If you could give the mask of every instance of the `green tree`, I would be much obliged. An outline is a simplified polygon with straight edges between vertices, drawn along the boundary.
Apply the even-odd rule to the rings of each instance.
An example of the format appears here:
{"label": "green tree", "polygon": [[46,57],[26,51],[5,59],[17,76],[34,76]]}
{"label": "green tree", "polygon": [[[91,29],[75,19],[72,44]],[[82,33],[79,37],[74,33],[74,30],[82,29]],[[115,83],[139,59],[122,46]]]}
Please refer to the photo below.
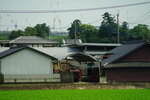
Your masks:
{"label": "green tree", "polygon": [[24,30],[26,36],[33,36],[37,35],[37,30],[35,28],[31,27],[29,27],[25,28],[25,32]]}
{"label": "green tree", "polygon": [[14,39],[18,37],[23,35],[24,34],[22,30],[15,30],[11,31],[11,34],[9,35],[9,39]]}
{"label": "green tree", "polygon": [[128,23],[124,21],[120,27],[119,30],[120,38],[120,42],[127,41],[129,37],[128,34],[129,34],[129,30]]}
{"label": "green tree", "polygon": [[100,42],[116,42],[117,38],[117,26],[116,22],[115,17],[110,14],[107,12],[102,15],[103,17],[103,21],[101,23],[101,27],[100,25],[99,32]]}
{"label": "green tree", "polygon": [[148,25],[142,24],[138,24],[138,25],[134,27],[134,28],[130,30],[129,35],[129,40],[149,40],[150,38],[150,30]]}
{"label": "green tree", "polygon": [[82,24],[84,25],[81,25],[81,29],[80,38],[85,42],[97,42],[97,38],[98,40],[97,35],[98,31],[95,26],[90,25],[86,24]]}
{"label": "green tree", "polygon": [[44,24],[38,24],[33,28],[35,28],[37,32],[37,36],[39,36],[45,38],[49,35],[51,31],[50,32],[50,27],[45,24],[47,23],[42,23]]}
{"label": "green tree", "polygon": [[74,39],[75,39],[75,35],[77,39],[77,36],[79,39],[78,35],[79,36],[81,32],[81,26],[82,24],[80,20],[76,19],[74,22],[73,20],[73,24],[72,22],[71,27],[67,29],[69,32],[69,38]]}

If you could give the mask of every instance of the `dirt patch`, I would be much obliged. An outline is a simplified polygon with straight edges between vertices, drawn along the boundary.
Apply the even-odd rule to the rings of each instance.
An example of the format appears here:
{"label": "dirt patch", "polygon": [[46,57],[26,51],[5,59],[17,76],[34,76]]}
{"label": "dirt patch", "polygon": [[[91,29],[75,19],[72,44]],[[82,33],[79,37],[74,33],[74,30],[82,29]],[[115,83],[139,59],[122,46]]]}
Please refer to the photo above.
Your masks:
{"label": "dirt patch", "polygon": [[104,83],[106,84],[102,83],[104,84],[100,83],[90,83],[82,82],[79,82],[75,83],[34,83],[18,84],[0,84],[0,90],[45,90],[60,89],[150,89],[150,83],[114,83],[110,84],[106,83],[108,84]]}

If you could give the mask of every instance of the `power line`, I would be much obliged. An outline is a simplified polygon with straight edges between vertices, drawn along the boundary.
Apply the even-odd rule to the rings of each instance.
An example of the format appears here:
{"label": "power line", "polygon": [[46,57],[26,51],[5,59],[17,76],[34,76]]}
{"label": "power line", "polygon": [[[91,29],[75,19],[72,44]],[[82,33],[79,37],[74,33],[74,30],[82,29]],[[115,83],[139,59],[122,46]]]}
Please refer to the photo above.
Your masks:
{"label": "power line", "polygon": [[150,3],[150,1],[146,2],[145,2],[130,4],[121,5],[115,6],[103,7],[93,8],[79,9],[75,9],[61,10],[0,10],[0,13],[57,13],[68,12],[72,12],[87,11],[97,10],[108,9],[117,8],[126,7],[135,6],[139,5],[148,4]]}
{"label": "power line", "polygon": [[135,24],[143,21],[147,19],[145,18],[149,18],[150,17],[149,13],[150,15],[150,10],[147,12],[139,18],[134,21],[128,24]]}
{"label": "power line", "polygon": [[98,19],[88,23],[86,24],[92,24],[100,21],[102,19],[100,18]]}

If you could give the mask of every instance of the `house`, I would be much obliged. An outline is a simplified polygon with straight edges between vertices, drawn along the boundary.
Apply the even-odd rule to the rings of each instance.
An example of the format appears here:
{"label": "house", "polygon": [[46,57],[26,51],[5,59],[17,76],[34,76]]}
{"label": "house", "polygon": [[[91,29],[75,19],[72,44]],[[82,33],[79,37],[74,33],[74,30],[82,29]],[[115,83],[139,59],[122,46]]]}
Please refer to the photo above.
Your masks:
{"label": "house", "polygon": [[22,47],[18,48],[12,48],[0,53],[0,78],[1,82],[7,83],[10,82],[60,82],[60,75],[58,74],[54,74],[53,71],[53,62],[57,61],[57,58],[51,56],[37,50],[30,47]]}
{"label": "house", "polygon": [[53,41],[50,41],[40,37],[34,36],[21,36],[9,42],[10,46],[10,47],[23,46],[38,47],[53,47],[58,45],[58,43]]}
{"label": "house", "polygon": [[106,55],[107,58],[102,61],[102,68],[107,81],[125,82],[150,82],[150,44],[148,42],[142,41],[136,41],[138,42],[133,42],[124,44],[108,52]]}

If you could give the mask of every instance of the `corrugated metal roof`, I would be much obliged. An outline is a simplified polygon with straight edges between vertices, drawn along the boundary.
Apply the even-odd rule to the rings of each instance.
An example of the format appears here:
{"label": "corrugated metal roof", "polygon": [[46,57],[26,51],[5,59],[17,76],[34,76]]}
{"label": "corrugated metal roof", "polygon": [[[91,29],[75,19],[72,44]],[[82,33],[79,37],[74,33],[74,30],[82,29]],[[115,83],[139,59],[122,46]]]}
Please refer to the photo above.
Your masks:
{"label": "corrugated metal roof", "polygon": [[96,58],[95,58],[90,55],[85,53],[80,52],[78,53],[73,53],[67,56],[71,57],[79,62],[92,62],[97,61]]}
{"label": "corrugated metal roof", "polygon": [[45,53],[52,56],[58,58],[56,59],[61,60],[65,58],[70,54],[80,52],[79,50],[75,48],[65,47],[54,47],[50,48],[44,47],[45,48],[39,47],[31,47],[37,50]]}
{"label": "corrugated metal roof", "polygon": [[108,43],[80,43],[82,44],[78,44],[76,45],[87,46],[120,46],[122,44],[118,44]]}
{"label": "corrugated metal roof", "polygon": [[88,54],[82,52],[75,48],[67,47],[57,47],[47,48],[33,47],[35,49],[45,53],[52,56],[57,58],[59,60],[63,60],[67,57],[72,57],[73,59],[78,61],[79,62],[86,62],[91,61],[95,61],[97,60]]}
{"label": "corrugated metal roof", "polygon": [[126,67],[150,67],[150,62],[126,62],[122,63],[115,63],[106,65],[105,68],[113,68]]}
{"label": "corrugated metal roof", "polygon": [[116,47],[121,45],[122,44],[118,44],[104,43],[76,43],[75,44],[71,44],[67,45],[70,46],[74,47],[74,46],[78,47],[79,45],[79,47],[84,46],[93,46],[106,47]]}
{"label": "corrugated metal roof", "polygon": [[46,40],[46,39],[35,36],[21,36],[9,42],[11,44],[48,44],[57,43],[57,42]]}
{"label": "corrugated metal roof", "polygon": [[61,60],[65,58],[70,54],[77,52],[81,52],[79,50],[75,48],[63,47],[54,47],[50,48],[44,47],[45,48],[39,47],[31,47],[37,50],[45,53],[52,56],[58,58],[56,59]]}
{"label": "corrugated metal roof", "polygon": [[144,42],[134,42],[121,45],[122,46],[117,47],[112,50],[108,52],[108,54],[112,54],[112,56],[109,56],[111,57],[105,59],[102,61],[102,65],[105,66],[108,64],[113,62],[122,57],[131,52],[144,45],[145,44],[147,43],[143,41]]}

